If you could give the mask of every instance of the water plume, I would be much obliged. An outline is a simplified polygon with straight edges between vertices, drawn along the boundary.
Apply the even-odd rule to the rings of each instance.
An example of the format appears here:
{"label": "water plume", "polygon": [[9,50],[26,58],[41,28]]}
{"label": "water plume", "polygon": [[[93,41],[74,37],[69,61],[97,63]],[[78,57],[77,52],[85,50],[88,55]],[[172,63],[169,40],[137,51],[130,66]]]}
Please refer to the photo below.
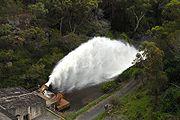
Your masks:
{"label": "water plume", "polygon": [[132,63],[135,58],[138,51],[132,46],[127,43],[126,44],[120,41],[114,40],[110,40],[109,38],[101,37],[95,37],[88,41],[89,42],[84,43],[77,48],[73,51],[71,52],[61,60],[58,63],[53,70],[50,76],[49,75],[49,80],[46,84],[48,87],[51,83],[52,86],[62,92],[68,92],[74,89],[79,89],[90,86],[98,84],[104,82],[112,80],[112,78],[120,74],[125,70],[133,65]]}

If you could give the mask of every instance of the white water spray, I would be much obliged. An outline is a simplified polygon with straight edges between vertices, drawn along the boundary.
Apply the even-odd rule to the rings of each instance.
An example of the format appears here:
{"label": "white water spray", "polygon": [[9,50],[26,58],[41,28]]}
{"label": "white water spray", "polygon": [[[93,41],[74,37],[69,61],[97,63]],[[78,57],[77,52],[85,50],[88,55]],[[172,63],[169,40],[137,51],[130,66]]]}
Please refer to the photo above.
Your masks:
{"label": "white water spray", "polygon": [[138,51],[132,46],[131,46],[120,41],[112,40],[108,38],[102,37],[94,37],[94,38],[83,44],[73,51],[71,52],[61,60],[57,64],[49,77],[49,81],[45,84],[48,86],[51,84],[52,86],[60,91],[64,92],[68,92],[74,89],[80,89],[89,86],[95,85],[106,81],[110,81],[111,79],[112,78],[122,73],[123,71],[132,66],[132,63],[135,58]]}

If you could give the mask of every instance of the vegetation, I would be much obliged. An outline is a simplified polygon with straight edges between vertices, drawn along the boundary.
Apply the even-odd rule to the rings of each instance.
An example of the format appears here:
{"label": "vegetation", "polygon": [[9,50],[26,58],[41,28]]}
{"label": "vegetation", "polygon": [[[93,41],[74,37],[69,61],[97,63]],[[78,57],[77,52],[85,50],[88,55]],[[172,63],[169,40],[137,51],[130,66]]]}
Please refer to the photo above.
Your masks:
{"label": "vegetation", "polygon": [[116,81],[110,81],[108,82],[102,83],[101,87],[102,91],[106,93],[109,92],[115,91],[119,86],[119,83]]}
{"label": "vegetation", "polygon": [[[113,101],[112,104],[114,105],[113,109],[109,115],[107,116],[123,116],[131,120],[137,119],[140,120],[144,119],[147,120],[178,120],[179,113],[179,109],[180,109],[178,102],[177,104],[178,98],[179,96],[180,98],[179,90],[178,92],[177,88],[172,87],[166,91],[165,92],[165,93],[160,96],[161,100],[160,101],[160,105],[156,112],[155,110],[154,112],[153,104],[151,96],[149,93],[150,91],[144,86],[122,98],[116,97],[111,101]],[[104,118],[108,115],[106,113],[105,115],[101,115],[97,118],[99,118],[99,120]]]}
{"label": "vegetation", "polygon": [[[94,36],[106,36],[111,38],[122,39],[136,46],[139,46],[140,51],[143,51],[142,54],[137,54],[137,57],[134,61],[135,65],[126,71],[117,78],[117,81],[128,80],[128,79],[135,80],[140,79],[143,83],[144,87],[130,95],[122,99],[123,105],[119,108],[115,106],[113,114],[120,115],[125,115],[132,119],[178,119],[180,110],[179,107],[180,66],[180,4],[179,0],[7,0],[0,0],[0,84],[0,88],[6,87],[21,86],[31,90],[36,89],[38,85],[46,82],[50,73],[56,63],[71,51],[90,38]],[[105,92],[117,88],[115,82],[104,83],[102,87]]]}
{"label": "vegetation", "polygon": [[99,120],[103,119],[106,115],[108,113],[105,112],[103,112],[99,114],[94,120]]}

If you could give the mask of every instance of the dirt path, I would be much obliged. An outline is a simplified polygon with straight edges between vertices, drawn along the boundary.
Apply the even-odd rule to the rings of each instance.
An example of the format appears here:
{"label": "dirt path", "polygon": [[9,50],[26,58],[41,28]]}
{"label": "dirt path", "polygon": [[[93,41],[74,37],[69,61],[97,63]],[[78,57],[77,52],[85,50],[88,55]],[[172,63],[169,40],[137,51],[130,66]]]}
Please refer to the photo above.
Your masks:
{"label": "dirt path", "polygon": [[92,120],[96,117],[102,112],[106,110],[104,110],[104,105],[110,102],[110,101],[113,97],[114,96],[120,96],[120,97],[124,96],[128,93],[136,89],[138,86],[140,82],[138,81],[133,80],[128,83],[122,88],[113,95],[102,101],[96,105],[92,108],[91,108],[87,111],[83,113],[78,116],[77,116],[76,120]]}

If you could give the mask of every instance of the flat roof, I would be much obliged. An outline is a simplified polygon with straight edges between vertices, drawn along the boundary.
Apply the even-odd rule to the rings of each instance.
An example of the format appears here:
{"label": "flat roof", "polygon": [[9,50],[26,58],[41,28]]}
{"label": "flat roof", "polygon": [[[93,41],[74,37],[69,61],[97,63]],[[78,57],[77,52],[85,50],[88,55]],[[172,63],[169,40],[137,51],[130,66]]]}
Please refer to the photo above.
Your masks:
{"label": "flat roof", "polygon": [[37,92],[34,93],[36,94],[40,97],[45,100],[47,105],[50,105],[57,102],[56,100],[51,99],[47,97],[41,93]]}
{"label": "flat roof", "polygon": [[42,103],[44,100],[38,96],[36,95],[32,92],[30,92],[25,89],[21,87],[14,87],[12,88],[6,88],[0,89],[0,102],[1,108],[3,108],[7,110],[9,109],[13,109],[19,107],[26,107],[37,104],[38,103]]}
{"label": "flat roof", "polygon": [[11,114],[2,108],[0,106],[0,120],[18,120],[15,116]]}

